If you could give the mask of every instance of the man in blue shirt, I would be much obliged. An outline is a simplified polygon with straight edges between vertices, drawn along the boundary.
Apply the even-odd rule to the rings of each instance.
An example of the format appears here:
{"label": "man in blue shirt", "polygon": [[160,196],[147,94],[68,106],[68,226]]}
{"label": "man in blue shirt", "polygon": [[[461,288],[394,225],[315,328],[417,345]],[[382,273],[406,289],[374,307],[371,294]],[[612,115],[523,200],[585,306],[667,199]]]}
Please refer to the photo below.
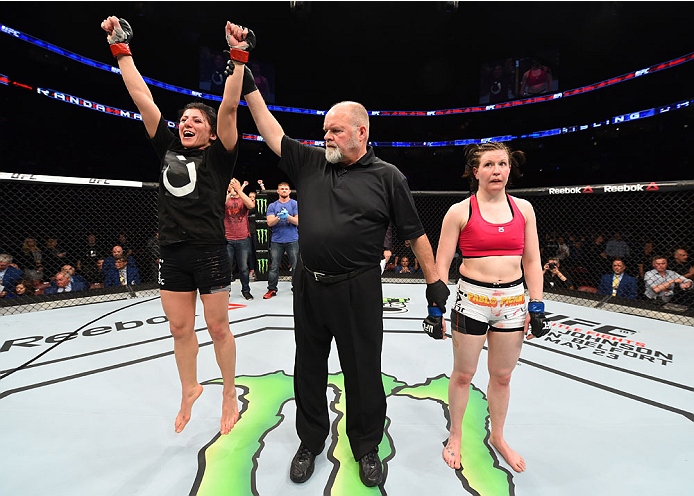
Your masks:
{"label": "man in blue shirt", "polygon": [[288,254],[292,277],[296,266],[299,252],[298,235],[298,205],[296,201],[290,198],[291,189],[288,183],[282,182],[278,186],[279,199],[268,206],[266,216],[268,225],[271,229],[271,236],[270,251],[271,263],[268,275],[268,291],[262,298],[269,299],[275,296],[278,290],[279,268],[284,252]]}

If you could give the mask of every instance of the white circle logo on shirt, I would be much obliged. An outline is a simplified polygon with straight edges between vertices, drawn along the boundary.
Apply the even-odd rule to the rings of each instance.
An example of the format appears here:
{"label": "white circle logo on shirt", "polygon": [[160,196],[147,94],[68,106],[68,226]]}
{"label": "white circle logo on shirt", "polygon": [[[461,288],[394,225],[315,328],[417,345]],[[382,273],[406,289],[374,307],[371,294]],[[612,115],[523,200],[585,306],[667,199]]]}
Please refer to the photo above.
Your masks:
{"label": "white circle logo on shirt", "polygon": [[[195,163],[196,162],[192,161],[184,164],[187,171],[189,182],[183,186],[177,187],[173,186],[169,180],[168,176],[171,165],[168,163],[162,174],[164,186],[168,192],[177,197],[182,197],[190,194],[195,191],[197,177]],[[178,155],[175,157],[183,163],[187,158],[181,155]],[[174,175],[181,175],[180,172]]]}

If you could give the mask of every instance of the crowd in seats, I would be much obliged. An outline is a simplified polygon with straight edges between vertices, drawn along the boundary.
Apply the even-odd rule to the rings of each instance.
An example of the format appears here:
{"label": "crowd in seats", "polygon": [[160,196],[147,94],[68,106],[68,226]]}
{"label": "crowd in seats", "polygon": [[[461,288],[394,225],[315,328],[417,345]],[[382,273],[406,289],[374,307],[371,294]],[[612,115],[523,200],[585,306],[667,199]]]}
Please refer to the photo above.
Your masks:
{"label": "crowd in seats", "polygon": [[638,242],[625,239],[621,232],[615,232],[608,240],[602,233],[587,237],[571,235],[563,236],[553,233],[548,233],[541,237],[541,254],[544,264],[545,290],[567,289],[632,300],[649,300],[657,304],[671,304],[694,307],[694,292],[692,280],[694,276],[694,265],[689,258],[686,247],[678,245],[662,245],[657,248],[652,241]]}
{"label": "crowd in seats", "polygon": [[66,243],[67,250],[62,244],[58,236],[47,237],[45,243],[39,243],[35,237],[27,237],[15,248],[0,247],[0,298],[22,298],[34,295],[45,295],[69,292],[83,292],[97,288],[138,285],[145,281],[150,282],[155,281],[159,255],[159,243],[156,234],[146,241],[145,247],[140,252],[145,263],[145,273],[141,276],[137,261],[138,255],[125,234],[121,233],[112,245],[100,242],[96,235],[91,233],[84,237],[82,243]]}

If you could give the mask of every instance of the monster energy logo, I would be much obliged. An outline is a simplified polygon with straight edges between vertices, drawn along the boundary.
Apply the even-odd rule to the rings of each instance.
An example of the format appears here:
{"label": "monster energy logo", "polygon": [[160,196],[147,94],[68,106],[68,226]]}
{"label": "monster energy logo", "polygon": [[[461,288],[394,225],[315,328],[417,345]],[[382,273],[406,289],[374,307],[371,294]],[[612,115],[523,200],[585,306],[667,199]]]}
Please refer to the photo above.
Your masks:
{"label": "monster energy logo", "polygon": [[[257,457],[269,444],[267,435],[284,421],[283,408],[294,398],[293,377],[281,371],[259,376],[240,375],[236,379],[236,387],[243,392],[239,400],[247,406],[231,435],[214,437],[203,449],[198,475],[189,494],[197,496],[213,496],[221,494],[233,494],[237,496],[260,496],[255,483],[258,468]],[[462,425],[462,434],[465,441],[461,447],[462,469],[457,471],[447,471],[447,477],[460,479],[461,492],[485,496],[508,496],[514,494],[513,475],[500,465],[489,442],[489,422],[488,405],[484,394],[471,384],[468,403]],[[375,488],[367,488],[361,483],[346,432],[346,411],[344,377],[342,373],[327,375],[328,388],[335,392],[335,398],[330,407],[338,414],[333,421],[329,460],[335,465],[328,480],[319,482],[325,485],[322,494],[332,496],[370,496],[382,494]],[[393,376],[382,374],[384,392],[388,398],[397,398],[401,404],[419,402],[443,407],[442,421],[450,416],[447,403],[449,378],[443,374],[414,384],[409,384]],[[391,419],[387,418],[384,427],[385,434],[379,445],[379,454],[386,464],[398,455],[395,449],[398,439],[391,427]],[[202,382],[203,385],[223,385],[221,378]]]}
{"label": "monster energy logo", "polygon": [[266,213],[268,204],[267,203],[268,200],[265,198],[256,198],[256,204],[257,210],[259,214],[264,214]]}
{"label": "monster energy logo", "polygon": [[406,305],[407,302],[409,302],[410,298],[404,297],[383,297],[383,311],[391,313],[404,313],[408,311]]}
{"label": "monster energy logo", "polygon": [[401,303],[405,303],[410,301],[410,298],[403,298],[387,297],[383,297],[383,303],[396,303],[394,302]]}
{"label": "monster energy logo", "polygon": [[260,259],[259,257],[258,262],[258,269],[260,273],[266,273],[268,270],[269,266],[268,259]]}
{"label": "monster energy logo", "polygon": [[266,229],[257,229],[257,234],[258,242],[259,244],[263,244],[268,242],[268,230]]}

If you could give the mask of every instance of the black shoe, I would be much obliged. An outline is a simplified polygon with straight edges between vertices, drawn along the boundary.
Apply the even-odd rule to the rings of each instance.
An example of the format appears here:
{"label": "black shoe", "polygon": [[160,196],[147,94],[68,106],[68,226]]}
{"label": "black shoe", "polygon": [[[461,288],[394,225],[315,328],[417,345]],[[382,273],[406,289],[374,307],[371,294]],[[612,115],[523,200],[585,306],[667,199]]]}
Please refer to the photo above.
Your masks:
{"label": "black shoe", "polygon": [[247,291],[243,291],[245,292],[242,292],[242,296],[247,300],[252,300],[254,299],[251,293]]}
{"label": "black shoe", "polygon": [[308,480],[311,476],[314,470],[316,455],[311,452],[302,442],[297,452],[292,460],[290,470],[290,479],[296,483],[302,483]]}
{"label": "black shoe", "polygon": [[362,482],[365,486],[370,487],[378,486],[382,481],[383,475],[381,462],[377,453],[378,449],[374,447],[374,449],[362,457],[359,461],[359,475]]}

